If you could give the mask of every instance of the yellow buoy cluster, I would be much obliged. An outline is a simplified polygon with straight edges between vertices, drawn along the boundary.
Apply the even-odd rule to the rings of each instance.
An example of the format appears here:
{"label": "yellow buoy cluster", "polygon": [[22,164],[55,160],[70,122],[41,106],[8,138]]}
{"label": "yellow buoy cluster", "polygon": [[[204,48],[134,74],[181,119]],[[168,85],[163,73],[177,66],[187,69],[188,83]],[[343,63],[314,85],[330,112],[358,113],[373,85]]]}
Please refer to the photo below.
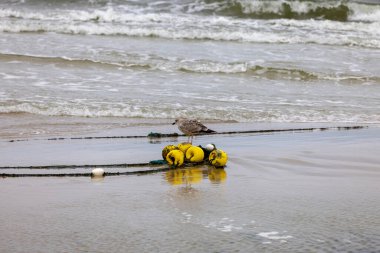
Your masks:
{"label": "yellow buoy cluster", "polygon": [[216,167],[223,167],[226,165],[228,158],[227,154],[222,150],[216,148],[214,144],[209,144],[204,147],[200,146],[194,146],[190,143],[180,143],[177,145],[168,145],[163,148],[162,152],[162,156],[165,161],[172,167],[178,167],[182,166],[185,162],[192,163],[200,163],[207,162],[212,165]]}

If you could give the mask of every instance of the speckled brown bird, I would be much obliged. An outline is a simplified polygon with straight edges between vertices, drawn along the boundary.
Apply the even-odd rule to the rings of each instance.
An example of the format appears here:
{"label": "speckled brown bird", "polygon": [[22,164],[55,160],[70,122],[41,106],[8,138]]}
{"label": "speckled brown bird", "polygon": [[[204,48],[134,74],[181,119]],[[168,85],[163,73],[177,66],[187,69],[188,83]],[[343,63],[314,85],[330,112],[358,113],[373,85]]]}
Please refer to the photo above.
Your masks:
{"label": "speckled brown bird", "polygon": [[193,137],[195,135],[205,133],[216,133],[216,131],[210,129],[204,125],[199,121],[195,119],[177,118],[174,123],[171,124],[174,125],[178,125],[179,130],[189,137],[188,142],[192,143]]}

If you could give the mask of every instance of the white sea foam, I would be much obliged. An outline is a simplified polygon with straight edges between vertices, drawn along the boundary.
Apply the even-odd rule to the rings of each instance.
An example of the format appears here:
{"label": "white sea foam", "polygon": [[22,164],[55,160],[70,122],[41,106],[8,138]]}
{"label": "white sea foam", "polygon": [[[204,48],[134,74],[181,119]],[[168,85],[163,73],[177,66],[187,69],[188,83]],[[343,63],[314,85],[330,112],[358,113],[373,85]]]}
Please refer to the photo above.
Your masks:
{"label": "white sea foam", "polygon": [[18,76],[5,73],[0,73],[0,76],[2,76],[2,79],[6,80],[9,79],[20,79],[23,77]]}
{"label": "white sea foam", "polygon": [[267,239],[274,240],[282,240],[289,239],[293,238],[293,236],[287,235],[279,235],[279,232],[275,231],[271,232],[263,232],[256,234],[259,236],[263,237]]}
{"label": "white sea foam", "polygon": [[28,19],[43,20],[47,18],[47,16],[41,13],[29,12],[22,11],[18,11],[11,9],[0,9],[0,18],[11,18]]}
{"label": "white sea foam", "polygon": [[374,22],[380,22],[380,7],[377,5],[366,5],[355,3],[350,3],[350,7],[351,13],[349,20],[355,21]]}
{"label": "white sea foam", "polygon": [[234,220],[232,219],[227,218],[223,218],[218,221],[210,222],[206,225],[203,226],[207,228],[212,228],[222,232],[230,232],[242,230],[243,228],[242,226],[236,225],[234,224]]}

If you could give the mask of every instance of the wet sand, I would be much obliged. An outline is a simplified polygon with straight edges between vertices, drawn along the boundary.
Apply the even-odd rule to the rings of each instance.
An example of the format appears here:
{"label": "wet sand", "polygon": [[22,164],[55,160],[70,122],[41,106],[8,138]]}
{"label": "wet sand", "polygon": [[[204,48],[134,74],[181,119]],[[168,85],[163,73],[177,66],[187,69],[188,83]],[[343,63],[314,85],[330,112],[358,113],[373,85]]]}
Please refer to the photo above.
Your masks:
{"label": "wet sand", "polygon": [[[326,131],[262,134],[198,136],[193,144],[214,143],[229,154],[229,165],[223,170],[216,170],[208,166],[202,166],[138,176],[116,176],[95,180],[88,177],[70,178],[2,178],[0,186],[0,197],[2,201],[0,208],[0,252],[219,252],[380,252],[380,202],[378,197],[380,192],[380,127],[372,126],[366,129],[343,131]],[[0,142],[1,166],[49,165],[54,164],[96,164],[145,162],[160,159],[162,146],[183,141],[185,137],[156,140],[142,139],[114,139],[50,141],[33,137],[28,141],[10,142],[5,138]],[[111,135],[142,132],[150,129],[150,126],[130,129],[108,130]],[[216,130],[228,128],[229,124],[211,124]],[[152,129],[165,129],[160,124]]]}

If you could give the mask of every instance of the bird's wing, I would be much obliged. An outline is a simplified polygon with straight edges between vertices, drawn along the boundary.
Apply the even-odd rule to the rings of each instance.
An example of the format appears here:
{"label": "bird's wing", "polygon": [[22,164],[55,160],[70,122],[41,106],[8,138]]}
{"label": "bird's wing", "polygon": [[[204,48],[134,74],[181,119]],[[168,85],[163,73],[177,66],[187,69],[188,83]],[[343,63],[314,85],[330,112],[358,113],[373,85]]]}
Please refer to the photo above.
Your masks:
{"label": "bird's wing", "polygon": [[198,132],[207,130],[208,128],[202,124],[199,120],[189,120],[191,124],[190,123],[192,130],[192,132]]}

